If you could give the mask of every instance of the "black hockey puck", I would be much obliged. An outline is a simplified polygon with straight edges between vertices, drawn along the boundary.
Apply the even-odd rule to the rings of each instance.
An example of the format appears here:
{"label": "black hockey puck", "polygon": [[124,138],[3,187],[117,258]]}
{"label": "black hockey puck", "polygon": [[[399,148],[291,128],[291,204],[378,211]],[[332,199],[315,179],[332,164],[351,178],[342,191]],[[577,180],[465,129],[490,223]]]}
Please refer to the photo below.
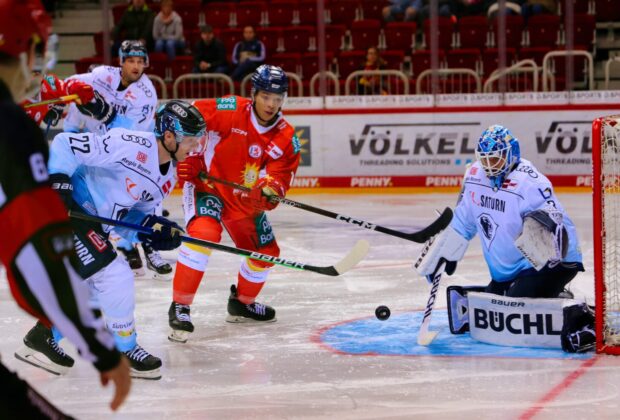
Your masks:
{"label": "black hockey puck", "polygon": [[386,320],[390,317],[391,313],[390,309],[386,306],[382,305],[376,308],[375,313],[376,318],[382,321]]}
{"label": "black hockey puck", "polygon": [[167,217],[171,214],[170,213],[167,209],[163,209],[162,211],[162,215],[163,217]]}

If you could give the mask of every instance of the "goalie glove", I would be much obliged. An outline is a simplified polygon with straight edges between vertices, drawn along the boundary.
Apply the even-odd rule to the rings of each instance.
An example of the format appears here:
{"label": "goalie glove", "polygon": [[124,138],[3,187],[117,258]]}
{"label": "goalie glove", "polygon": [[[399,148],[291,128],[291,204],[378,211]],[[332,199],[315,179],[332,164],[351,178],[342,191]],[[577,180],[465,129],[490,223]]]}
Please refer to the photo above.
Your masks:
{"label": "goalie glove", "polygon": [[416,261],[413,265],[414,269],[421,275],[431,280],[442,270],[451,276],[456,271],[457,262],[461,260],[464,255],[469,243],[469,241],[462,236],[451,227],[449,225],[447,228],[427,241],[421,253]]}
{"label": "goalie glove", "polygon": [[532,265],[538,271],[548,264],[551,269],[559,264],[566,255],[568,250],[569,241],[567,231],[563,223],[563,216],[562,212],[553,206],[549,205],[543,209],[535,210],[524,215],[523,229],[521,235],[516,239],[514,243],[521,253]]}

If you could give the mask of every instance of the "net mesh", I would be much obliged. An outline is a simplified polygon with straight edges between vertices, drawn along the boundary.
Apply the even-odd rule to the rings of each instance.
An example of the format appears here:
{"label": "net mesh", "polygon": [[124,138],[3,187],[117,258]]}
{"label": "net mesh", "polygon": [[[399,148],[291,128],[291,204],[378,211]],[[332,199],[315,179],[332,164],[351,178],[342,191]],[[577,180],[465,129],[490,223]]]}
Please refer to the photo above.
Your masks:
{"label": "net mesh", "polygon": [[601,188],[602,192],[601,213],[603,241],[602,248],[603,279],[605,290],[603,298],[604,306],[603,310],[604,322],[604,341],[606,345],[620,345],[620,196],[620,115],[603,119],[601,127]]}

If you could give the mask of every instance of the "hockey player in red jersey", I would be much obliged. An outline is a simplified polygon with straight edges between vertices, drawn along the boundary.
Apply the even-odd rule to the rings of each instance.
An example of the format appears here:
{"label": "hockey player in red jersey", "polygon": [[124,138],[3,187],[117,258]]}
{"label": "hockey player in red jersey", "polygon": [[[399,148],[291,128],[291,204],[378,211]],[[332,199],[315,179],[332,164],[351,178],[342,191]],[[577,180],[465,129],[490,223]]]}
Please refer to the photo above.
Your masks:
{"label": "hockey player in red jersey", "polygon": [[[296,172],[300,158],[300,145],[293,128],[283,117],[281,111],[288,88],[288,79],[283,70],[277,66],[261,65],[252,76],[252,99],[235,96],[195,101],[195,105],[205,118],[209,135],[202,153],[179,164],[177,171],[180,179],[186,181],[183,192],[185,219],[189,236],[216,242],[220,241],[223,228],[227,230],[237,247],[278,257],[280,251],[265,211],[274,209],[278,203],[270,201],[269,196],[284,197]],[[170,340],[185,342],[194,328],[190,318],[190,308],[210,257],[210,250],[183,243],[180,248],[173,284],[173,301],[169,310],[169,323],[172,329]],[[255,301],[263,286],[272,265],[268,262],[245,259],[239,269],[236,286],[231,286],[231,294],[228,303],[228,322],[272,322],[276,320],[274,309]],[[201,172],[250,187],[251,192],[240,192],[219,183],[205,183],[200,176]]]}

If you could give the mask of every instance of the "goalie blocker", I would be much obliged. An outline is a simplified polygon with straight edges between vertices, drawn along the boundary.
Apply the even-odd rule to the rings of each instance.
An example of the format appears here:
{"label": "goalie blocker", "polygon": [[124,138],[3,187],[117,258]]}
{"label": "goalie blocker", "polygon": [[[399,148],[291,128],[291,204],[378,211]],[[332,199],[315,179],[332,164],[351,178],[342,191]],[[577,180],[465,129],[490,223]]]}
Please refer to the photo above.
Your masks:
{"label": "goalie blocker", "polygon": [[517,298],[497,295],[483,292],[484,287],[471,287],[449,286],[447,290],[448,314],[451,334],[470,332],[472,338],[483,343],[505,346],[528,347],[560,348],[567,352],[583,352],[593,349],[595,341],[593,311],[585,303],[572,299]]}

